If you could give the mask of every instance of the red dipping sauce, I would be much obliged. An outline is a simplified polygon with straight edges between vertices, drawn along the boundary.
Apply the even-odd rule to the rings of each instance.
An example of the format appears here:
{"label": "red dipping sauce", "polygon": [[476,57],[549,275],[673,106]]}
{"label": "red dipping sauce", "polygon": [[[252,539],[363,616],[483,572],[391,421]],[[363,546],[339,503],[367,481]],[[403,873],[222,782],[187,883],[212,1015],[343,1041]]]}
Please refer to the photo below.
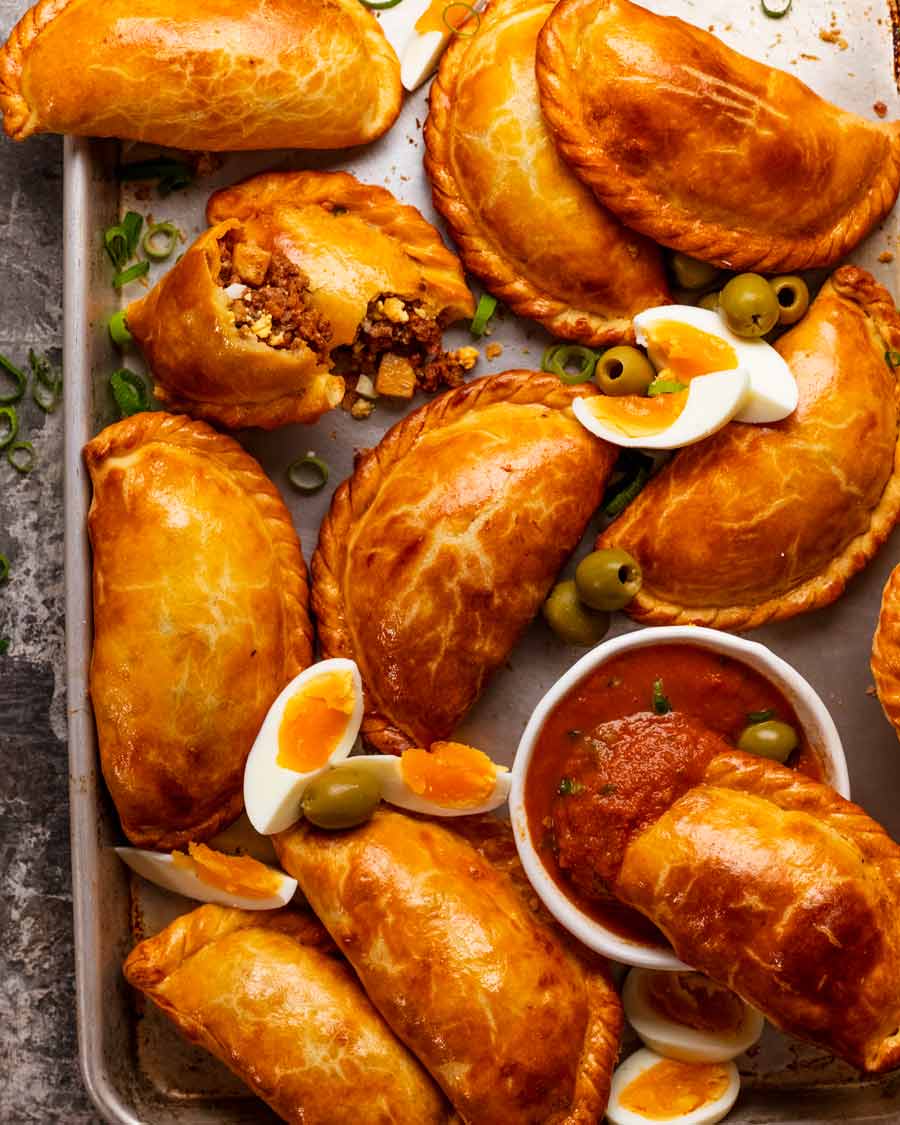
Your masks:
{"label": "red dipping sauce", "polygon": [[643,915],[610,897],[589,897],[571,883],[558,863],[554,846],[552,806],[558,795],[566,763],[581,739],[589,740],[600,725],[654,710],[654,683],[661,681],[661,689],[672,710],[688,717],[735,746],[751,715],[772,712],[771,717],[793,725],[801,741],[787,764],[817,781],[825,781],[824,765],[808,740],[791,705],[769,680],[741,661],[694,645],[666,644],[630,649],[594,670],[568,692],[548,716],[537,738],[525,781],[525,808],[532,840],[544,866],[559,888],[580,910],[622,938],[653,947],[668,948],[664,937]]}

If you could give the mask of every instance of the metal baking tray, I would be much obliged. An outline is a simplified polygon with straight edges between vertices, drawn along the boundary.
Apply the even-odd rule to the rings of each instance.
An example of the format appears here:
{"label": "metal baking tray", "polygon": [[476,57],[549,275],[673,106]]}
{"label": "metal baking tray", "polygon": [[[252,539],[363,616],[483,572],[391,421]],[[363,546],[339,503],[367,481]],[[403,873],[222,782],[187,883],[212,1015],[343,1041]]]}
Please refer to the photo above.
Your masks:
{"label": "metal baking tray", "polygon": [[[67,139],[65,157],[66,581],[71,821],[80,1060],[87,1089],[106,1120],[131,1125],[186,1125],[275,1121],[275,1117],[215,1060],[185,1043],[151,1006],[144,1012],[125,984],[119,967],[137,936],[152,933],[192,905],[130,877],[109,846],[121,841],[117,818],[100,776],[87,682],[91,643],[90,553],[85,529],[90,490],[81,458],[82,446],[115,415],[107,390],[108,374],[122,363],[107,339],[106,323],[116,304],[100,234],[128,206],[178,223],[189,238],[201,230],[205,200],[213,189],[263,169],[298,167],[346,168],[365,181],[384,185],[436,222],[421,161],[426,92],[408,98],[401,117],[387,138],[361,151],[323,153],[257,153],[226,157],[216,173],[168,199],[117,182],[111,172],[120,153],[116,143]],[[835,719],[847,750],[854,797],[900,839],[900,744],[881,712],[871,684],[869,653],[882,587],[900,553],[896,535],[835,606],[753,634],[797,667],[823,696]],[[712,28],[735,47],[795,73],[829,99],[871,117],[875,102],[884,102],[892,119],[900,116],[900,100],[893,81],[893,0],[799,0],[785,21],[765,19],[756,0],[651,0],[649,6]],[[884,1122],[900,1120],[900,1075],[869,1082],[814,1048],[797,1044],[768,1029],[762,1044],[743,1060],[744,1091],[729,1120],[737,1125],[770,1122]],[[380,402],[372,418],[359,423],[338,409],[311,427],[293,426],[270,433],[248,431],[238,436],[286,495],[308,561],[333,487],[350,473],[354,449],[373,445],[402,412]],[[575,658],[539,622],[531,629],[463,725],[460,734],[508,764],[533,705]],[[483,356],[476,375],[517,367],[536,368],[549,337],[541,330],[508,314],[497,319],[492,341],[503,345],[503,355],[489,363]],[[899,249],[900,220],[895,214],[853,257],[898,293],[898,266],[880,258]],[[332,466],[330,488],[309,499],[285,489],[284,467],[308,449],[321,454]],[[466,329],[455,329],[449,340],[470,343]],[[141,361],[131,353],[126,364],[143,371]],[[615,630],[633,628],[621,615]],[[125,158],[137,158],[142,151],[132,145]]]}

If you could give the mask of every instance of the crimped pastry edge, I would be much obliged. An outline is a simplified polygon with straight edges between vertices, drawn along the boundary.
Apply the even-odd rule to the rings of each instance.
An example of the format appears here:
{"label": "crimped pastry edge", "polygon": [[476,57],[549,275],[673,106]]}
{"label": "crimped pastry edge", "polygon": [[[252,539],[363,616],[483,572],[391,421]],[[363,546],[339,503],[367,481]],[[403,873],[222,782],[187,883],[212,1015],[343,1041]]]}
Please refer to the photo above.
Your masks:
{"label": "crimped pastry edge", "polygon": [[900,566],[896,566],[889,577],[883,591],[878,622],[873,638],[870,664],[879,701],[886,717],[900,737]]}

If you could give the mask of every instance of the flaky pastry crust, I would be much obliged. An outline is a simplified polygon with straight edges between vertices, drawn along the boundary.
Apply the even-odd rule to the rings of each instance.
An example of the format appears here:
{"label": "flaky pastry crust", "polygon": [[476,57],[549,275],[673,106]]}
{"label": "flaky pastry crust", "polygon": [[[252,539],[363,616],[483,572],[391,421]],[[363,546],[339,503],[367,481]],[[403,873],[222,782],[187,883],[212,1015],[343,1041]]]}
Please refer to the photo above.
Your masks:
{"label": "flaky pastry crust", "polygon": [[871,667],[879,700],[885,715],[900,735],[900,567],[896,567],[892,572],[884,588],[878,624],[874,635],[871,659]]}
{"label": "flaky pastry crust", "polygon": [[397,753],[412,745],[426,746],[450,735],[539,608],[557,572],[580,539],[601,498],[616,452],[583,429],[571,413],[572,400],[585,389],[564,386],[554,375],[515,371],[475,381],[442,395],[395,425],[375,448],[359,459],[353,475],[336,490],[312,560],[313,603],[323,655],[355,658],[363,678],[366,706],[362,732],[377,750]]}
{"label": "flaky pastry crust", "polygon": [[443,55],[438,75],[430,90],[430,111],[425,127],[426,169],[432,181],[434,205],[447,221],[467,268],[516,314],[537,320],[555,335],[595,346],[633,340],[632,316],[648,307],[668,302],[669,294],[661,254],[655,245],[623,227],[576,178],[557,153],[541,112],[533,66],[537,36],[554,4],[545,0],[494,0],[482,14],[476,35],[455,38]]}
{"label": "flaky pastry crust", "polygon": [[709,33],[675,18],[660,16],[626,0],[562,0],[544,26],[537,50],[537,75],[543,109],[565,159],[605,205],[627,225],[665,245],[727,268],[776,272],[833,264],[853,249],[894,206],[900,184],[900,124],[870,122],[827,103],[792,76],[733,52]]}
{"label": "flaky pastry crust", "polygon": [[355,0],[269,0],[261,7],[229,0],[106,0],[99,6],[86,0],[39,0],[15,26],[0,54],[0,109],[7,134],[18,141],[40,131],[118,137],[189,149],[222,150],[281,148],[338,148],[365,143],[385,133],[397,118],[402,100],[399,63],[374,16]]}
{"label": "flaky pastry crust", "polygon": [[94,644],[89,679],[103,771],[127,837],[137,846],[167,850],[210,837],[241,814],[243,765],[263,718],[281,688],[312,661],[313,632],[309,617],[306,572],[291,518],[277,491],[254,460],[235,442],[199,422],[162,413],[141,413],[104,429],[83,451],[95,492],[87,523],[93,549]]}
{"label": "flaky pastry crust", "polygon": [[[396,1034],[423,1062],[468,1125],[588,1125],[599,1120],[605,1111],[622,1023],[621,1006],[603,965],[584,951],[581,958],[526,904],[510,874],[510,828],[484,827],[478,820],[460,834],[431,821],[380,810],[369,823],[345,833],[322,833],[300,825],[274,839],[283,866],[297,878],[311,904],[353,966],[369,996]],[[496,837],[500,830],[507,834],[507,846]]]}
{"label": "flaky pastry crust", "polygon": [[177,919],[159,934],[137,945],[123,965],[128,983],[146,993],[190,1041],[204,1047],[224,1063],[286,1121],[299,1125],[357,1125],[362,1121],[388,1125],[445,1125],[451,1112],[427,1074],[397,1040],[370,1003],[320,923],[293,910],[250,912],[205,905]]}
{"label": "flaky pastry crust", "polygon": [[599,548],[618,547],[630,552],[642,566],[645,583],[627,611],[637,620],[654,624],[696,624],[731,630],[749,629],[832,604],[887,539],[900,515],[900,455],[897,379],[885,360],[886,352],[900,349],[900,319],[889,293],[861,268],[844,266],[825,285],[806,317],[776,344],[798,382],[800,397],[796,412],[784,421],[770,425],[731,424],[706,440],[677,454],[598,540]]}

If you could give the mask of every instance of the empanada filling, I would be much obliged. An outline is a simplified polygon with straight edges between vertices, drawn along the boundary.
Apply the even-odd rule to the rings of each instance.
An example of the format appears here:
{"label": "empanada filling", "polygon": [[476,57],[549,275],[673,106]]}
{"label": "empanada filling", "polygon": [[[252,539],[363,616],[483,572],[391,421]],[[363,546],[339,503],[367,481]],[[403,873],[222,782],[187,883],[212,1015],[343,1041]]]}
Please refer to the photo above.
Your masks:
{"label": "empanada filling", "polygon": [[254,338],[274,349],[295,350],[306,346],[315,353],[320,363],[328,363],[332,330],[328,320],[310,303],[309,277],[277,249],[271,252],[256,244],[236,238],[234,232],[230,232],[219,241],[220,259],[218,282],[230,300],[229,310],[240,335]]}

